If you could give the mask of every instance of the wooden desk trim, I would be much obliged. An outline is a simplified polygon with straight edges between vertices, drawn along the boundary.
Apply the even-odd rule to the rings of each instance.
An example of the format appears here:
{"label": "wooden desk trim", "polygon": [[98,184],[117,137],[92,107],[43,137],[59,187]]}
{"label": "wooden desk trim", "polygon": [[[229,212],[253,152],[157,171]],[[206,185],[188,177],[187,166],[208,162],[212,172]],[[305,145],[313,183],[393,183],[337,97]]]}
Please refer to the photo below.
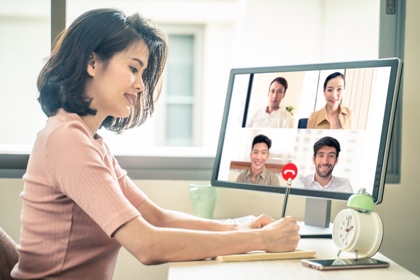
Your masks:
{"label": "wooden desk trim", "polygon": [[[243,161],[231,161],[230,165],[230,169],[242,170],[246,170],[247,169],[251,166],[251,162]],[[266,163],[265,166],[267,169],[275,173],[281,173],[281,171],[284,166],[284,164],[268,163]]]}

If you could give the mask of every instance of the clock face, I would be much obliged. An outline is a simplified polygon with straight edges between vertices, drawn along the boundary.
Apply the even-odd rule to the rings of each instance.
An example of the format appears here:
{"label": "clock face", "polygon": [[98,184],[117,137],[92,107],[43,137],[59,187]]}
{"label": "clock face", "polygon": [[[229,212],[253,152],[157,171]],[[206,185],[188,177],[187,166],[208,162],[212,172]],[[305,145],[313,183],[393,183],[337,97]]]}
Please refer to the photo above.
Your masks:
{"label": "clock face", "polygon": [[352,209],[344,209],[338,213],[334,221],[333,225],[332,238],[335,244],[341,251],[354,252],[360,257],[369,257],[375,254],[378,250],[382,241],[383,233],[383,229],[382,222],[378,214],[374,212],[368,212],[362,213]]}
{"label": "clock face", "polygon": [[345,210],[340,212],[337,216],[333,226],[333,234],[335,243],[340,249],[344,249],[348,247],[353,243],[355,235],[357,228],[356,218],[351,211],[347,211]]}

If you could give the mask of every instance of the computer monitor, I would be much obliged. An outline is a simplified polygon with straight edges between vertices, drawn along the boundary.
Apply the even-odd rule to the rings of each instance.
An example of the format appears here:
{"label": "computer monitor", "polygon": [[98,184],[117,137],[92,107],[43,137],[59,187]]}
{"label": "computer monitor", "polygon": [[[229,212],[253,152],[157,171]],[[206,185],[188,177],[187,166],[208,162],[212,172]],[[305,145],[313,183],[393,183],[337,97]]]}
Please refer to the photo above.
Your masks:
{"label": "computer monitor", "polygon": [[[218,147],[211,181],[213,186],[277,193],[285,193],[287,182],[282,178],[281,171],[284,165],[292,161],[298,168],[298,176],[293,181],[289,194],[314,198],[321,198],[327,200],[347,200],[351,194],[363,188],[372,196],[376,204],[381,203],[383,196],[387,162],[396,105],[402,62],[397,58],[373,60],[296,65],[231,69]],[[337,140],[341,148],[335,165],[331,165],[334,183],[326,188],[307,188],[313,183],[317,165],[314,156],[314,144],[324,137]],[[278,178],[278,183],[251,183],[243,179],[251,165],[252,143],[256,135],[266,135],[272,142],[268,157],[264,166]],[[333,73],[344,76],[345,84],[339,99],[342,117],[338,123],[335,118],[328,118],[334,126],[342,126],[342,129],[329,129],[324,110],[330,97],[327,88],[324,93],[324,83],[328,76]],[[288,85],[278,111],[267,121],[267,107],[279,101],[269,95],[270,84],[278,77],[284,78]],[[251,124],[256,113],[261,122]],[[311,113],[320,111],[317,118]],[[338,185],[351,185],[350,189]],[[237,181],[241,172],[243,176]],[[271,175],[265,173],[266,179]],[[309,124],[307,119],[312,115]]]}

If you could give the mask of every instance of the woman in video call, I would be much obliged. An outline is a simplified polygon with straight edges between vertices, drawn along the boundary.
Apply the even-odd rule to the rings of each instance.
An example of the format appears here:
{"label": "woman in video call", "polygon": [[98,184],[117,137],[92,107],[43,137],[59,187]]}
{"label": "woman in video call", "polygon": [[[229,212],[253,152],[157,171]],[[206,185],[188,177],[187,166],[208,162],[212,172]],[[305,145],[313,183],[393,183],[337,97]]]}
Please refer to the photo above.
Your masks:
{"label": "woman in video call", "polygon": [[322,109],[312,113],[308,120],[307,124],[307,128],[314,129],[351,129],[351,123],[352,113],[350,109],[346,107],[341,105],[342,96],[345,90],[345,79],[343,74],[339,72],[336,72],[329,75],[326,79],[324,83],[323,89],[324,95],[326,101],[326,105]]}
{"label": "woman in video call", "polygon": [[174,261],[198,260],[223,255],[258,250],[275,252],[292,251],[296,248],[300,238],[298,234],[299,227],[292,216],[277,221],[266,215],[262,215],[251,221],[240,224],[231,224],[164,209],[155,204],[134,183],[120,166],[97,131],[101,126],[117,133],[140,125],[152,114],[156,97],[155,92],[166,62],[167,46],[163,34],[138,14],[127,17],[120,11],[112,9],[99,9],[87,12],[76,19],[55,43],[51,55],[38,77],[39,101],[44,112],[48,117],[45,128],[39,132],[31,153],[24,180],[20,243],[18,247],[19,259],[11,274],[15,279],[112,279],[119,249],[123,246],[143,264],[156,264]]}

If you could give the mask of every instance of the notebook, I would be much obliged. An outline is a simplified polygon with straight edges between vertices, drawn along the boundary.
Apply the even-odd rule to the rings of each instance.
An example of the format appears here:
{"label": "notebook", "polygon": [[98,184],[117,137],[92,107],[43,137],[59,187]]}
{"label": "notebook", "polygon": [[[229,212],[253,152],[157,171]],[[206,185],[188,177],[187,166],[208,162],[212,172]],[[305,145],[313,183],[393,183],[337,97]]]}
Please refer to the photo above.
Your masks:
{"label": "notebook", "polygon": [[294,259],[312,258],[316,256],[316,250],[300,249],[296,249],[295,251],[289,252],[275,253],[271,253],[263,251],[253,251],[241,254],[236,254],[220,256],[216,256],[216,260],[220,262],[227,262],[248,261],[271,260]]}

